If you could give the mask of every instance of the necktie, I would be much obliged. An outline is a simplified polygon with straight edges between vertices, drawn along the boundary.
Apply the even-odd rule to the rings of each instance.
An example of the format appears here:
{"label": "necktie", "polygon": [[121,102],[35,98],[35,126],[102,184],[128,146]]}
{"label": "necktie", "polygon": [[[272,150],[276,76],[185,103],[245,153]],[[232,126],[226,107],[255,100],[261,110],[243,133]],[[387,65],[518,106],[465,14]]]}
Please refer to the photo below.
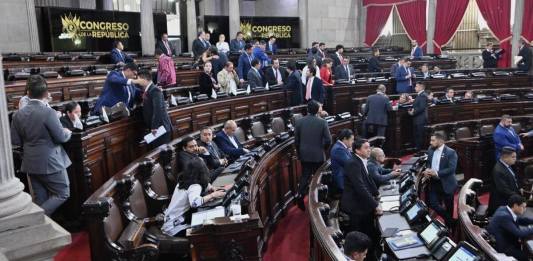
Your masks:
{"label": "necktie", "polygon": [[210,142],[208,145],[208,148],[211,153],[211,155],[212,153],[214,157],[218,159],[220,158],[217,151],[215,149]]}
{"label": "necktie", "polygon": [[279,81],[278,76],[278,70],[276,69],[274,69],[275,77],[277,81]]}
{"label": "necktie", "polygon": [[169,43],[165,41],[164,44],[167,50],[169,56],[173,55],[172,54],[172,52],[168,44]]}
{"label": "necktie", "polygon": [[306,94],[305,98],[306,100],[310,100],[311,99],[312,83],[313,79],[312,77],[307,80],[306,90]]}

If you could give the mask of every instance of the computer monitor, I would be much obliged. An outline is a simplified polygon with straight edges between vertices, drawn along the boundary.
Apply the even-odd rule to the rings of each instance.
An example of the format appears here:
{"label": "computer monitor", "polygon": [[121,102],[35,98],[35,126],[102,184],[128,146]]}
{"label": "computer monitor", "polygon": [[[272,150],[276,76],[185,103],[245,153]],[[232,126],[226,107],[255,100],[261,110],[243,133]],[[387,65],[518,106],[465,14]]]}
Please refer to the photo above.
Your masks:
{"label": "computer monitor", "polygon": [[450,254],[448,258],[449,261],[477,261],[481,258],[477,255],[477,250],[472,246],[465,242],[461,242]]}
{"label": "computer monitor", "polygon": [[406,191],[402,194],[401,193],[400,201],[400,205],[402,206],[409,200],[411,196],[414,192],[414,187],[412,187]]}
{"label": "computer monitor", "polygon": [[421,238],[425,245],[429,248],[436,242],[439,237],[439,235],[444,228],[437,222],[439,221],[431,221],[419,234],[420,238]]}
{"label": "computer monitor", "polygon": [[406,217],[408,222],[410,222],[414,220],[417,216],[420,209],[421,210],[422,207],[418,202],[414,204],[406,211]]}

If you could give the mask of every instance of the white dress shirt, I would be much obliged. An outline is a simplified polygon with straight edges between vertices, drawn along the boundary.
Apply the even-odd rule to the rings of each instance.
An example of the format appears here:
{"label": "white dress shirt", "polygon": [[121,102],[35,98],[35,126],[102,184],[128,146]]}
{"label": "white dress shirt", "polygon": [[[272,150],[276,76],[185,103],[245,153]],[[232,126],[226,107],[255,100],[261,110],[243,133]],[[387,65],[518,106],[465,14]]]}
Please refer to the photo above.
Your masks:
{"label": "white dress shirt", "polygon": [[508,207],[510,206],[506,206],[506,207],[511,214],[514,222],[518,221],[517,220],[517,215],[513,212],[511,208]]}
{"label": "white dress shirt", "polygon": [[434,151],[431,164],[431,169],[436,170],[434,171],[438,173],[438,172],[440,168],[440,162],[443,151],[444,145],[442,145]]}
{"label": "white dress shirt", "polygon": [[357,154],[354,154],[360,159],[361,159],[364,165],[366,172],[367,176],[369,174],[367,166],[368,159],[365,159],[361,157]]}

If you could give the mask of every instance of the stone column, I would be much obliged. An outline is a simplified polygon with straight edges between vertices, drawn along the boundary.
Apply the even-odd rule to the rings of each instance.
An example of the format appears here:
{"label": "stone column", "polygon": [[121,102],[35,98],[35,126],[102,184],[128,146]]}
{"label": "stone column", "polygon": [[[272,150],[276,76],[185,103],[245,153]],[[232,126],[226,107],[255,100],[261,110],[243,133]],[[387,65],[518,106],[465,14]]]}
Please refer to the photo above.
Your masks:
{"label": "stone column", "polygon": [[102,9],[108,11],[113,11],[114,9],[113,4],[113,0],[99,0],[102,1]]}
{"label": "stone column", "polygon": [[237,32],[240,31],[240,11],[239,0],[229,0],[229,4],[228,8],[229,12],[229,34],[228,39],[233,39],[236,35]]}
{"label": "stone column", "polygon": [[37,23],[35,8],[35,1],[33,0],[26,0],[26,5],[28,17],[27,24],[28,22],[29,32],[29,36],[30,52],[40,52],[39,36],[38,34]]}
{"label": "stone column", "polygon": [[428,15],[427,26],[428,26],[427,33],[427,49],[426,53],[434,53],[434,47],[433,43],[435,31],[436,11],[436,0],[428,0]]}
{"label": "stone column", "polygon": [[73,3],[73,7],[83,9],[96,9],[96,0],[74,0]]}
{"label": "stone column", "polygon": [[197,21],[195,4],[195,0],[186,0],[187,6],[187,29],[188,45],[188,49],[192,54],[192,42],[194,41],[197,36]]}
{"label": "stone column", "polygon": [[[359,27],[360,25],[359,36],[360,42],[359,46],[364,46],[365,44],[364,45],[366,30],[366,25],[367,9],[366,7],[362,7],[361,11],[360,16],[358,19]],[[362,2],[361,0],[360,2]],[[362,6],[362,3],[361,4]]]}
{"label": "stone column", "polygon": [[150,55],[154,55],[155,49],[154,23],[153,20],[153,0],[141,0],[140,8],[141,10],[141,34],[142,54],[150,56]]}
{"label": "stone column", "polygon": [[311,45],[310,44],[308,36],[308,21],[307,23],[308,17],[308,0],[299,0],[298,3],[298,7],[300,26],[300,48],[307,48]]}
{"label": "stone column", "polygon": [[[59,249],[71,242],[70,234],[50,219],[44,215],[44,211],[36,205],[32,203],[30,195],[23,191],[24,186],[14,174],[14,167],[13,163],[10,130],[10,126],[8,118],[7,101],[4,90],[4,83],[3,74],[0,74],[0,114],[0,231],[0,252],[9,260],[52,260]],[[0,55],[0,69],[2,69],[2,59]]]}
{"label": "stone column", "polygon": [[512,37],[511,41],[512,47],[512,55],[511,66],[516,68],[516,64],[514,64],[514,57],[518,55],[520,44],[521,43],[519,43],[522,30],[522,26],[524,13],[524,0],[515,0],[514,24],[513,23],[512,32]]}

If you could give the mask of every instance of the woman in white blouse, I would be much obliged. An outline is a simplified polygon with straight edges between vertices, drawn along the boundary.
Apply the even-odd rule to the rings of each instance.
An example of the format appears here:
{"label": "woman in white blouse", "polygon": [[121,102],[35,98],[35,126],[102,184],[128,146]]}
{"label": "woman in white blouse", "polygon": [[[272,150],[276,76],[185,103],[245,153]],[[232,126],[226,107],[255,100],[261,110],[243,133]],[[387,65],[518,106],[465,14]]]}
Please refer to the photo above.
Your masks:
{"label": "woman in white blouse", "polygon": [[225,189],[229,189],[229,187],[215,189],[209,182],[209,170],[203,161],[199,158],[189,161],[185,167],[182,175],[180,176],[169,206],[164,213],[164,223],[161,229],[163,233],[173,236],[185,237],[186,230],[191,224],[192,210],[197,208],[214,199],[223,197],[225,194]]}
{"label": "woman in white blouse", "polygon": [[228,53],[230,49],[229,50],[229,45],[226,41],[225,43],[225,36],[224,34],[220,34],[219,36],[219,40],[216,44],[216,46],[219,52],[222,53],[226,54]]}

